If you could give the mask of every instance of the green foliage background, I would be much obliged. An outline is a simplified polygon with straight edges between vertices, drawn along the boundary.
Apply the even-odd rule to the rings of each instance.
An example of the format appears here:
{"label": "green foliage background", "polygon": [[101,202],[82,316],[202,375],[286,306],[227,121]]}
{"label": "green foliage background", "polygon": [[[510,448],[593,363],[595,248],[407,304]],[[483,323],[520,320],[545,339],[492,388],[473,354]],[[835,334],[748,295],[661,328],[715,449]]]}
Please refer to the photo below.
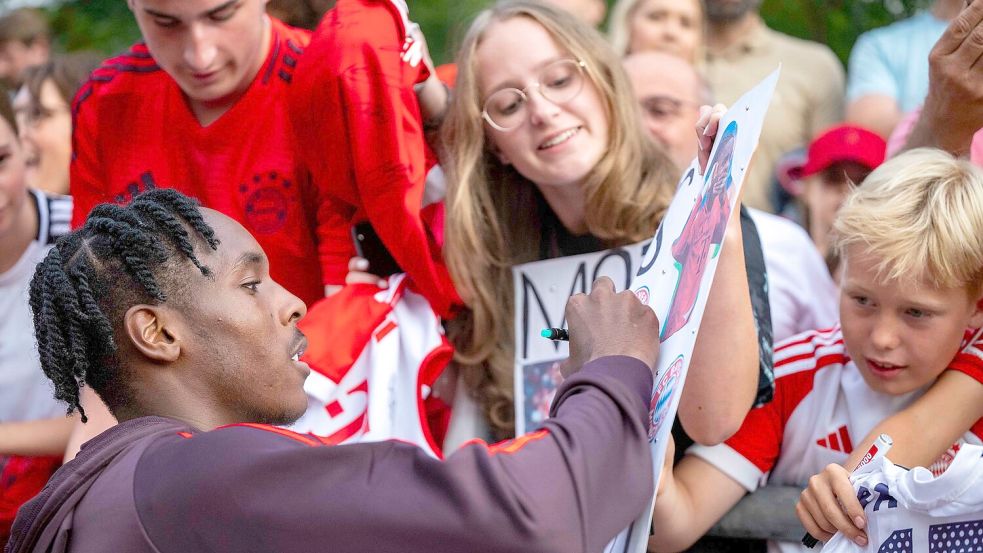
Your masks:
{"label": "green foliage background", "polygon": [[[920,8],[930,4],[930,0],[765,0],[761,9],[762,15],[771,27],[793,35],[826,43],[845,61],[852,45],[860,33],[910,15]],[[124,0],[66,0],[47,9],[60,44],[64,50],[95,49],[109,54],[123,49],[139,37],[139,32]],[[412,17],[422,26],[438,64],[451,61],[455,47],[474,14],[491,0],[408,0]]]}

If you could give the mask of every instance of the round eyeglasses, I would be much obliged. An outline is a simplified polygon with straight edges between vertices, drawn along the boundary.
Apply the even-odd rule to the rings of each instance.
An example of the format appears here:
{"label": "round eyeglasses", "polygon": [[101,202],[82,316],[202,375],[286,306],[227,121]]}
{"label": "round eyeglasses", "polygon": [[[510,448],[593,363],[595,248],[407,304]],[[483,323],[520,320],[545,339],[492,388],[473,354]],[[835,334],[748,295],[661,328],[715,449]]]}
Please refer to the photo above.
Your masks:
{"label": "round eyeglasses", "polygon": [[518,127],[527,119],[529,95],[534,88],[539,90],[540,95],[545,99],[555,104],[562,104],[575,98],[583,88],[585,63],[580,60],[562,59],[551,63],[542,69],[536,81],[524,89],[508,88],[497,90],[485,100],[482,112],[483,119],[491,126],[500,131],[509,131]]}

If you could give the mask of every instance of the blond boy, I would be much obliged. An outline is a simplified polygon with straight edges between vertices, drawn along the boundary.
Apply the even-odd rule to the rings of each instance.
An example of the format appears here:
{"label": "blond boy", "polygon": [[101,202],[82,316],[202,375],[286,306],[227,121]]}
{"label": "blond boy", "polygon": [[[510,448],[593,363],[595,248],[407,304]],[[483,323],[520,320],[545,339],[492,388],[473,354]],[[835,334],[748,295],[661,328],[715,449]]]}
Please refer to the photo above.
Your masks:
{"label": "blond boy", "polygon": [[[836,220],[834,244],[845,262],[840,307],[840,325],[829,330],[806,332],[775,347],[776,392],[774,401],[749,413],[740,430],[725,443],[714,447],[694,446],[672,471],[665,471],[654,515],[652,546],[656,551],[682,550],[698,538],[745,494],[766,483],[805,486],[810,477],[830,464],[843,464],[859,442],[882,421],[914,402],[947,368],[979,377],[975,357],[971,362],[961,350],[969,345],[970,331],[983,325],[983,313],[978,306],[983,286],[983,172],[938,150],[913,150],[881,166],[849,197]],[[967,442],[982,443],[983,424],[978,423],[961,437]],[[768,551],[805,551],[799,544],[770,542]]]}

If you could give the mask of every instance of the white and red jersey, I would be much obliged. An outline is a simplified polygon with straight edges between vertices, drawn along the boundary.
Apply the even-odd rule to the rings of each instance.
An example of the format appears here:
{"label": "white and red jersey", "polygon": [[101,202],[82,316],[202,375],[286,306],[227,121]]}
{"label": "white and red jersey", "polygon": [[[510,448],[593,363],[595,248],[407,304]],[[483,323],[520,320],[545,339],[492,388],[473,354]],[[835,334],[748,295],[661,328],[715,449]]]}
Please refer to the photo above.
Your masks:
{"label": "white and red jersey", "polygon": [[[872,431],[878,423],[908,406],[925,391],[920,390],[899,396],[884,394],[870,388],[846,352],[840,327],[828,330],[807,332],[793,337],[775,348],[775,395],[772,402],[750,411],[738,432],[723,444],[711,447],[694,445],[686,453],[698,456],[732,478],[750,492],[767,483],[805,486],[809,478],[831,463],[844,464],[856,443]],[[966,344],[954,361],[951,368],[972,374],[974,363],[964,357],[974,354],[971,349],[981,344],[979,333],[967,335]],[[983,420],[962,438],[966,442],[980,445],[983,428]],[[806,551],[797,544],[769,542],[769,551]]]}
{"label": "white and red jersey", "polygon": [[977,553],[983,551],[983,448],[971,445],[961,447],[947,470],[937,477],[921,466],[910,470],[895,465],[886,458],[879,459],[857,470],[851,477],[867,519],[868,546],[860,547],[841,534],[836,534],[822,550],[826,553],[888,552],[892,553],[943,552]]}
{"label": "white and red jersey", "polygon": [[312,339],[304,358],[313,370],[304,384],[309,403],[305,415],[290,427],[294,431],[314,434],[329,444],[369,442],[393,439],[414,443],[435,457],[441,457],[441,451],[430,430],[424,403],[434,382],[451,359],[453,350],[444,336],[440,321],[425,298],[407,287],[408,280],[403,273],[389,278],[389,287],[383,290],[367,285],[350,285],[314,305],[298,327]]}

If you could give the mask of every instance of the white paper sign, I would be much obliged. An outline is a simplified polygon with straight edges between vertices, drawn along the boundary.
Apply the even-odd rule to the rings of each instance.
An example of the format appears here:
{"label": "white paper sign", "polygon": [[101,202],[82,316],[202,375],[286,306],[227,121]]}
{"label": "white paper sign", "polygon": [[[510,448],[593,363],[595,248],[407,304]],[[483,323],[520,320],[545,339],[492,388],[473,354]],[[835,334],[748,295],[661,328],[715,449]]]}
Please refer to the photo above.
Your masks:
{"label": "white paper sign", "polygon": [[589,292],[592,284],[598,277],[607,276],[613,280],[618,291],[627,290],[640,266],[644,249],[651,241],[599,252],[516,265],[513,270],[515,296],[515,416],[517,436],[537,429],[547,417],[550,405],[560,382],[559,363],[569,356],[568,343],[543,339],[540,334],[543,329],[553,327],[565,327],[564,310],[569,297],[575,294]]}

